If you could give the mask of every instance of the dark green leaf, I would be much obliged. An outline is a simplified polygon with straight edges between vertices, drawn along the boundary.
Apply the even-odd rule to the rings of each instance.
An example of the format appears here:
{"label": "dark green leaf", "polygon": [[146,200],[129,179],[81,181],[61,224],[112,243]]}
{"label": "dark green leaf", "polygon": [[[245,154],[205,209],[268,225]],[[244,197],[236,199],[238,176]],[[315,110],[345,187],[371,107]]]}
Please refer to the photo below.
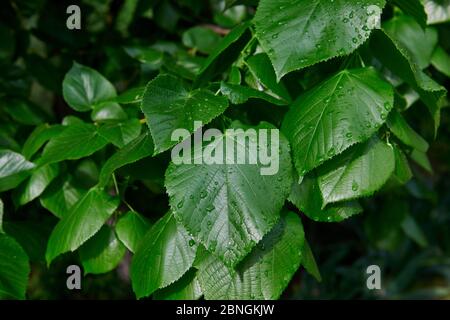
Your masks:
{"label": "dark green leaf", "polygon": [[131,119],[124,122],[104,124],[98,128],[98,134],[105,139],[112,143],[119,148],[122,148],[133,140],[138,137],[141,132],[142,126],[138,119]]}
{"label": "dark green leaf", "polygon": [[263,91],[259,91],[255,89],[248,87],[222,82],[220,89],[222,94],[227,97],[232,104],[242,104],[246,102],[250,99],[261,99],[273,104],[278,105],[286,105],[288,102],[278,99],[270,95]]}
{"label": "dark green leaf", "polygon": [[64,127],[60,125],[53,125],[51,126],[47,124],[43,124],[35,128],[33,132],[29,136],[25,142],[22,149],[22,153],[27,159],[31,159],[32,156],[49,140],[60,134],[64,129]]}
{"label": "dark green leaf", "polygon": [[155,292],[154,299],[159,300],[198,300],[203,294],[203,293],[198,280],[196,276],[196,272],[193,268],[180,279],[173,284],[167,287],[162,289]]}
{"label": "dark green leaf", "polygon": [[405,144],[420,151],[425,152],[428,150],[429,146],[427,142],[413,129],[409,125],[406,121],[401,114],[394,110],[390,115],[387,121],[387,124],[392,133],[401,141]]}

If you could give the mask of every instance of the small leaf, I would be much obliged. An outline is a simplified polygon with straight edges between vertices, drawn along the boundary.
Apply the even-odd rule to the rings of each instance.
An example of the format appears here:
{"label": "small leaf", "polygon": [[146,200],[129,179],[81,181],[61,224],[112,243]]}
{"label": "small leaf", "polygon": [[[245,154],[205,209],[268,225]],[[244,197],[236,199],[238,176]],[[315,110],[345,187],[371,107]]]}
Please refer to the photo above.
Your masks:
{"label": "small leaf", "polygon": [[285,105],[289,103],[278,99],[268,94],[263,91],[259,91],[255,89],[248,87],[227,83],[222,82],[220,88],[222,94],[227,97],[232,104],[242,104],[246,102],[250,99],[261,99],[273,104],[278,105]]}
{"label": "small leaf", "polygon": [[186,30],[182,35],[182,44],[189,48],[193,48],[199,51],[207,54],[212,52],[217,44],[221,41],[220,36],[212,30],[208,28],[204,27],[194,27]]}
{"label": "small leaf", "polygon": [[431,64],[434,65],[432,66],[442,73],[448,77],[450,77],[450,57],[448,53],[441,47],[437,47],[433,53],[431,60]]}
{"label": "small leaf", "polygon": [[[292,181],[292,171],[288,141],[281,135],[277,138],[278,130],[265,122],[247,132],[242,129],[219,134],[208,146],[194,145],[193,150],[188,154],[194,161],[177,165],[172,162],[167,169],[165,182],[170,204],[175,216],[181,220],[186,229],[212,253],[222,259],[227,266],[234,266],[246,256],[250,251],[277,222],[281,208],[289,193]],[[259,154],[277,154],[278,161],[273,160],[271,169],[255,159],[255,164],[243,159],[234,161],[234,157],[250,157],[258,154],[259,147]],[[211,153],[211,147],[216,148],[221,157],[208,164],[197,157]],[[271,137],[264,141],[256,136],[263,128]],[[223,151],[224,146],[239,146],[236,150]],[[261,175],[266,170],[271,171],[266,175]],[[192,143],[189,139],[185,145]],[[253,132],[253,139],[249,132]],[[199,159],[201,164],[196,164]],[[250,138],[245,137],[249,133]]]}
{"label": "small leaf", "polygon": [[223,97],[214,95],[214,93],[204,89],[188,90],[180,79],[169,75],[161,75],[148,83],[142,102],[141,108],[146,117],[149,128],[155,144],[155,154],[163,152],[178,143],[180,141],[171,141],[172,134],[175,129],[187,129],[191,134],[194,130],[194,121],[200,121],[205,125],[225,111],[228,106],[227,100]]}
{"label": "small leaf", "polygon": [[415,149],[411,152],[410,157],[411,159],[418,164],[424,169],[430,173],[433,173],[433,169],[426,153]]}
{"label": "small leaf", "polygon": [[35,128],[26,140],[22,149],[22,153],[26,158],[30,160],[33,155],[49,140],[60,134],[65,128],[61,125],[54,125],[50,126],[46,123]]}
{"label": "small leaf", "polygon": [[386,144],[376,138],[374,138],[364,144],[357,145],[333,160],[327,162],[318,169],[318,182],[324,201],[324,205],[335,202],[354,199],[371,195],[382,187],[393,173],[395,165],[395,160],[392,146]]}
{"label": "small leaf", "polygon": [[135,253],[141,240],[150,228],[150,223],[142,216],[136,212],[130,211],[120,217],[115,226],[116,232],[118,238],[131,252]]}
{"label": "small leaf", "polygon": [[67,215],[60,220],[54,229],[49,239],[47,247],[46,256],[47,263],[50,264],[54,258],[63,253],[70,251],[74,251],[100,230],[103,225],[116,209],[118,205],[118,200],[110,197],[105,193],[97,188],[93,188],[86,193],[70,210]]}
{"label": "small leaf", "polygon": [[90,239],[80,247],[79,252],[85,275],[88,274],[100,274],[109,272],[117,267],[117,266],[122,260],[125,254],[126,250],[125,246],[118,240],[114,231],[110,226],[105,225]]}
{"label": "small leaf", "polygon": [[316,262],[312,251],[307,240],[305,239],[302,255],[302,264],[303,266],[317,281],[321,282],[322,278],[318,267]]}
{"label": "small leaf", "polygon": [[203,64],[202,68],[199,71],[195,80],[194,86],[197,87],[203,85],[225,70],[237,59],[245,45],[249,42],[251,35],[250,31],[248,30],[249,26],[249,22],[244,22],[236,27],[219,42]]}
{"label": "small leaf", "polygon": [[108,102],[104,102],[99,104],[94,107],[91,116],[92,121],[97,122],[106,122],[123,121],[127,119],[128,117],[126,113],[119,104],[115,103]]}
{"label": "small leaf", "polygon": [[403,221],[401,225],[402,228],[406,235],[416,242],[419,246],[424,247],[428,246],[428,242],[425,235],[416,221],[411,215],[407,215],[405,219]]}
{"label": "small leaf", "polygon": [[154,148],[152,140],[148,131],[129,143],[124,147],[118,151],[106,161],[101,170],[99,178],[99,187],[105,187],[108,182],[110,177],[115,170],[127,164],[132,163],[144,158],[152,155]]}
{"label": "small leaf", "polygon": [[79,188],[74,185],[72,177],[68,176],[60,176],[52,183],[50,185],[40,197],[40,201],[41,205],[52,213],[58,218],[62,218],[66,216],[72,207],[74,205],[81,199],[85,192],[86,191]]}
{"label": "small leaf", "polygon": [[380,19],[381,11],[385,4],[385,0],[365,0],[357,2],[339,1],[305,0],[294,1],[286,0],[275,1],[269,0],[260,0],[253,22],[256,28],[256,35],[262,47],[272,62],[279,80],[286,74],[292,71],[313,65],[319,62],[328,60],[333,57],[347,55],[351,53],[368,39],[372,29],[377,27],[377,23]]}
{"label": "small leaf", "polygon": [[172,213],[169,212],[157,222],[152,227],[147,233],[141,243],[132,261],[131,274],[133,289],[137,297],[140,298],[151,295],[155,290],[166,287],[181,278],[191,267],[195,257],[197,245],[182,226],[176,223]]}
{"label": "small leaf", "polygon": [[19,184],[30,175],[31,171],[35,166],[34,164],[26,160],[21,154],[5,149],[0,150],[0,192],[15,188]]}
{"label": "small leaf", "polygon": [[63,93],[64,99],[70,107],[79,112],[88,111],[92,109],[101,102],[106,101],[117,96],[116,91],[113,85],[99,73],[95,70],[77,63],[74,63],[72,67],[64,78],[63,85]]}
{"label": "small leaf", "polygon": [[245,259],[235,272],[230,271],[223,263],[212,255],[208,256],[201,264],[197,275],[206,299],[247,300],[271,300],[278,299],[299,267],[302,260],[302,254],[304,243],[304,233],[300,219],[292,212],[283,215],[280,221],[269,234],[267,234],[261,242]]}
{"label": "small leaf", "polygon": [[28,282],[28,276],[30,272],[30,268],[28,258],[25,252],[19,244],[12,238],[6,235],[0,234],[0,299],[25,299],[25,295]]}
{"label": "small leaf", "polygon": [[25,204],[35,199],[40,196],[51,182],[59,175],[60,169],[58,164],[50,164],[38,168],[32,173],[28,181],[21,184],[18,188],[13,191],[13,199],[17,207]]}
{"label": "small leaf", "polygon": [[290,141],[293,151],[294,163],[300,176],[319,166],[323,162],[339,154],[355,143],[363,142],[370,138],[380,127],[385,122],[394,102],[394,96],[392,87],[380,78],[372,68],[362,68],[342,71],[304,94],[294,102],[284,119],[282,129]]}
{"label": "small leaf", "polygon": [[98,133],[99,135],[119,148],[122,148],[140,135],[142,128],[141,124],[138,119],[131,119],[124,122],[104,124],[98,128]]}
{"label": "small leaf", "polygon": [[327,205],[325,208],[315,174],[310,173],[304,177],[301,183],[294,182],[292,190],[288,200],[293,203],[296,207],[312,220],[320,222],[339,222],[359,213],[363,210],[357,201],[344,202],[340,202]]}
{"label": "small leaf", "polygon": [[425,152],[428,150],[429,146],[427,142],[413,129],[409,125],[406,121],[401,114],[394,110],[390,115],[387,121],[387,125],[393,134],[401,141],[405,144],[420,151]]}
{"label": "small leaf", "polygon": [[42,156],[38,161],[39,165],[41,165],[58,162],[65,160],[74,160],[86,157],[103,148],[108,142],[107,140],[100,136],[97,127],[91,124],[80,123],[68,126],[61,134],[51,139],[44,149]]}

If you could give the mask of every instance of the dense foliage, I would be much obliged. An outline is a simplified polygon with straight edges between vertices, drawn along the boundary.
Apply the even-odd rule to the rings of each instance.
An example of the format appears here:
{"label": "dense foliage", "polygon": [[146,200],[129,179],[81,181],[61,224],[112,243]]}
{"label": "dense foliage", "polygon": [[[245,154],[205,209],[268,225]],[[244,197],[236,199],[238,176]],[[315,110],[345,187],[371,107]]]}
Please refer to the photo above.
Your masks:
{"label": "dense foliage", "polygon": [[[81,9],[81,30],[66,28],[67,7],[75,1],[11,0],[2,3],[0,14],[0,275],[0,298],[82,298],[151,297],[161,299],[279,299],[283,295],[293,298],[450,297],[450,131],[447,90],[450,74],[450,0],[207,0],[84,0],[76,2]],[[262,175],[263,164],[198,163],[176,164],[170,156],[191,138],[171,139],[174,131],[181,128],[194,135],[209,128],[220,129],[218,137],[193,148],[194,158],[216,143],[239,143],[239,136],[227,133],[227,129],[279,130],[279,169],[273,175]],[[377,263],[383,271],[383,290],[369,293],[365,281],[367,266]],[[85,275],[80,292],[66,290],[67,265],[81,265]],[[252,139],[244,146],[248,153],[271,149],[275,141],[256,146]]]}

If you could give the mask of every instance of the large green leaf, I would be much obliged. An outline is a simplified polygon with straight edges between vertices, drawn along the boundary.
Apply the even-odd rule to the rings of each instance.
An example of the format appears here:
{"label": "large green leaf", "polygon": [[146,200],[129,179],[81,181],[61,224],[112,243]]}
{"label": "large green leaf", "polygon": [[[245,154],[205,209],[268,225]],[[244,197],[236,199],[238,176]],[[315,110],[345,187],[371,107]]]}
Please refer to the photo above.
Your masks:
{"label": "large green leaf", "polygon": [[447,90],[437,83],[423,72],[407,51],[392,38],[382,30],[376,30],[373,34],[370,43],[370,48],[377,58],[393,73],[409,84],[419,95],[428,108],[433,118],[436,132],[439,126],[440,120],[440,112]]}
{"label": "large green leaf", "polygon": [[142,216],[136,212],[130,211],[120,217],[115,226],[116,232],[118,238],[131,252],[135,253],[141,240],[146,234],[150,227],[150,223]]}
{"label": "large green leaf", "polygon": [[390,115],[387,121],[387,124],[392,133],[401,141],[405,144],[418,150],[424,152],[428,151],[429,145],[426,140],[425,140],[415,131],[411,128],[407,122],[400,113],[394,110]]}
{"label": "large green leaf", "polygon": [[28,281],[28,276],[30,272],[30,268],[27,255],[20,245],[12,238],[6,235],[0,234],[0,299],[24,299]]}
{"label": "large green leaf", "polygon": [[256,28],[256,35],[261,45],[271,60],[279,79],[289,72],[309,66],[334,57],[346,55],[352,52],[367,40],[372,29],[376,27],[381,15],[381,10],[385,4],[385,0],[338,1],[306,0],[293,1],[289,0],[260,0],[253,22]]}
{"label": "large green leaf", "polygon": [[111,197],[104,192],[94,187],[82,197],[70,210],[67,215],[63,217],[53,230],[47,245],[46,258],[48,265],[56,257],[61,254],[70,251],[74,251],[100,230],[102,226],[113,213],[116,209],[118,205],[118,200]]}
{"label": "large green leaf", "polygon": [[219,42],[203,64],[201,69],[199,71],[195,80],[195,85],[198,86],[203,85],[213,78],[227,69],[238,57],[241,53],[242,50],[251,38],[251,34],[249,30],[249,23],[245,22],[236,27]]}
{"label": "large green leaf", "polygon": [[344,151],[353,144],[365,141],[373,135],[385,121],[393,105],[394,99],[393,89],[389,84],[379,78],[375,70],[371,68],[363,68],[359,69],[344,70],[302,95],[291,107],[284,120],[282,129],[292,144],[294,163],[301,177],[325,161]]}
{"label": "large green leaf", "polygon": [[384,23],[383,28],[388,35],[397,41],[407,49],[409,54],[417,63],[421,69],[423,69],[429,66],[433,52],[438,42],[438,35],[437,30],[431,27],[427,27],[425,30],[411,17],[403,15],[402,16],[398,16]]}
{"label": "large green leaf", "polygon": [[371,195],[382,187],[393,173],[395,165],[395,161],[393,147],[381,141],[376,137],[366,143],[357,145],[347,151],[333,160],[327,162],[318,169],[318,181],[323,200],[323,206],[332,203],[340,201],[349,200]]}
{"label": "large green leaf", "polygon": [[21,184],[18,188],[13,191],[13,195],[14,201],[17,206],[23,205],[35,199],[42,194],[47,187],[60,173],[60,169],[58,164],[50,164],[38,168],[33,172],[28,180]]}
{"label": "large green leaf", "polygon": [[278,299],[301,264],[304,241],[304,233],[300,219],[294,213],[290,212],[282,216],[280,221],[269,234],[267,234],[261,242],[239,266],[235,272],[231,271],[218,259],[211,255],[201,262],[198,273],[198,278],[206,299],[233,299],[246,300],[265,299],[269,300]]}
{"label": "large green leaf", "polygon": [[115,123],[110,123],[102,125],[98,128],[98,132],[100,136],[101,136],[119,148],[123,148],[127,144],[133,140],[138,137],[141,132],[142,126],[138,119],[132,119],[123,122]]}
{"label": "large green leaf", "polygon": [[[252,138],[246,141],[246,132],[241,130],[218,135],[212,142],[204,147],[194,145],[193,152],[188,154],[193,158],[193,164],[183,164],[177,165],[172,162],[167,170],[165,183],[170,199],[170,204],[175,216],[179,218],[190,233],[194,236],[211,252],[219,257],[229,266],[234,266],[247,255],[254,246],[278,221],[281,208],[289,193],[292,181],[292,170],[288,143],[285,136],[279,135],[279,146],[277,146],[278,140],[274,137],[265,142],[260,140],[259,144]],[[272,175],[262,175],[262,163],[251,164],[250,161],[234,161],[235,157],[242,157],[246,154],[256,156],[259,149],[259,154],[265,154],[272,148],[280,147],[272,151],[272,156],[275,152],[279,157],[278,165]],[[203,152],[208,155],[214,147],[221,151],[224,146],[239,146],[235,153],[226,151],[220,154],[218,161],[197,164]],[[262,124],[254,128],[258,133],[262,129],[273,129],[272,125]]]}
{"label": "large green leaf", "polygon": [[90,239],[80,247],[79,252],[81,261],[85,274],[99,274],[106,273],[116,268],[117,266],[122,260],[125,254],[126,250],[125,246],[118,239],[113,229],[109,226],[105,225]]}
{"label": "large green leaf", "polygon": [[339,222],[363,211],[359,203],[354,201],[346,202],[342,202],[330,204],[324,207],[322,198],[315,174],[311,173],[304,177],[301,183],[294,182],[293,188],[289,197],[289,201],[293,203],[296,207],[312,220],[322,222]]}
{"label": "large green leaf", "polygon": [[21,154],[5,149],[0,150],[0,192],[15,188],[19,184],[30,175],[31,171],[35,166],[34,164],[26,160]]}
{"label": "large green leaf", "polygon": [[22,153],[27,159],[31,159],[32,156],[49,140],[54,137],[58,135],[64,130],[64,126],[60,125],[53,125],[51,126],[47,124],[44,124],[37,127],[28,137],[24,144],[22,149]]}
{"label": "large green leaf", "polygon": [[72,67],[65,77],[63,83],[63,96],[68,105],[75,110],[82,112],[91,110],[99,103],[110,99],[116,97],[116,91],[113,85],[97,71],[77,63],[74,63]]}
{"label": "large green leaf", "polygon": [[156,223],[152,227],[145,236],[133,258],[131,270],[131,276],[134,292],[138,298],[148,296],[158,289],[166,287],[179,279],[190,269],[195,258],[197,244],[181,225],[177,223],[172,213],[170,211]]}
{"label": "large green leaf", "polygon": [[149,132],[148,131],[132,141],[109,158],[103,166],[99,178],[99,186],[102,187],[106,186],[112,173],[117,169],[127,164],[135,162],[141,159],[152,155],[154,148],[152,140]]}
{"label": "large green leaf", "polygon": [[141,108],[146,117],[155,145],[155,154],[163,152],[180,141],[172,141],[172,132],[176,129],[182,128],[186,129],[190,132],[194,132],[194,121],[200,121],[204,124],[206,124],[219,115],[223,113],[228,106],[227,100],[222,96],[217,96],[213,93],[205,89],[188,90],[182,80],[170,75],[161,75],[148,83],[142,102]]}
{"label": "large green leaf", "polygon": [[72,177],[64,175],[57,178],[45,191],[39,198],[42,206],[51,212],[56,216],[60,218],[65,217],[73,206],[79,201],[85,192],[86,191],[74,185]]}
{"label": "large green leaf", "polygon": [[99,135],[98,128],[92,124],[80,123],[78,124],[70,125],[60,134],[50,140],[44,149],[42,156],[37,162],[42,165],[66,160],[73,160],[86,157],[103,148],[108,142],[106,139]]}

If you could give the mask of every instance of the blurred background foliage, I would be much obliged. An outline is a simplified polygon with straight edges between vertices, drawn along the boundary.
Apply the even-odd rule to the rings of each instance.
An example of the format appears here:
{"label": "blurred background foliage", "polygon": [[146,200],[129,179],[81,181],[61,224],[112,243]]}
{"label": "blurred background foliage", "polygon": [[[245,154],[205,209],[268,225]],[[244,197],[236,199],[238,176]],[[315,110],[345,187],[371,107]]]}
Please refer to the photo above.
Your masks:
{"label": "blurred background foliage", "polygon": [[[211,49],[230,28],[253,16],[257,1],[185,0],[170,1],[166,0],[7,0],[1,2],[0,19],[0,136],[0,146],[19,152],[25,141],[36,125],[51,122],[74,121],[74,111],[65,104],[61,92],[62,79],[74,61],[93,67],[114,83],[119,92],[144,85],[161,70],[173,71],[187,79],[193,79]],[[301,268],[282,297],[286,299],[338,299],[415,298],[450,299],[450,112],[443,108],[441,126],[436,140],[432,143],[428,154],[431,167],[428,171],[411,162],[414,177],[405,188],[387,189],[372,198],[363,200],[365,212],[342,223],[316,223],[307,219],[302,219],[322,277],[322,283],[316,280]],[[71,292],[66,289],[65,266],[77,260],[69,255],[57,260],[50,271],[45,267],[44,256],[46,240],[57,220],[36,203],[32,202],[6,214],[5,230],[16,238],[30,256],[32,269],[27,296],[31,299],[103,299],[134,298],[128,275],[130,257],[126,257],[115,271],[106,274],[86,277],[81,291]],[[168,201],[163,188],[162,163],[167,159],[157,159],[150,164],[139,162],[126,168],[132,180],[143,171],[149,176],[137,182],[125,194],[136,209],[152,220],[165,213]],[[308,87],[335,71],[336,65],[352,62],[342,57],[332,61],[290,74],[284,80]],[[73,173],[74,184],[86,188],[94,185],[99,173],[95,159],[75,161],[66,171]],[[433,141],[433,128],[423,106],[408,110],[408,119],[429,141]],[[382,271],[382,290],[366,290],[366,266],[378,263]],[[72,4],[79,4],[82,14],[82,30],[66,29],[66,8]],[[443,50],[450,52],[450,30],[448,22],[432,26],[439,33]],[[433,78],[448,87],[448,78],[432,67]],[[390,6],[385,9],[383,19],[391,17],[400,9]],[[259,117],[275,117],[259,108]],[[4,199],[5,207],[15,207],[9,197]],[[139,112],[138,106],[125,109],[131,113]]]}

